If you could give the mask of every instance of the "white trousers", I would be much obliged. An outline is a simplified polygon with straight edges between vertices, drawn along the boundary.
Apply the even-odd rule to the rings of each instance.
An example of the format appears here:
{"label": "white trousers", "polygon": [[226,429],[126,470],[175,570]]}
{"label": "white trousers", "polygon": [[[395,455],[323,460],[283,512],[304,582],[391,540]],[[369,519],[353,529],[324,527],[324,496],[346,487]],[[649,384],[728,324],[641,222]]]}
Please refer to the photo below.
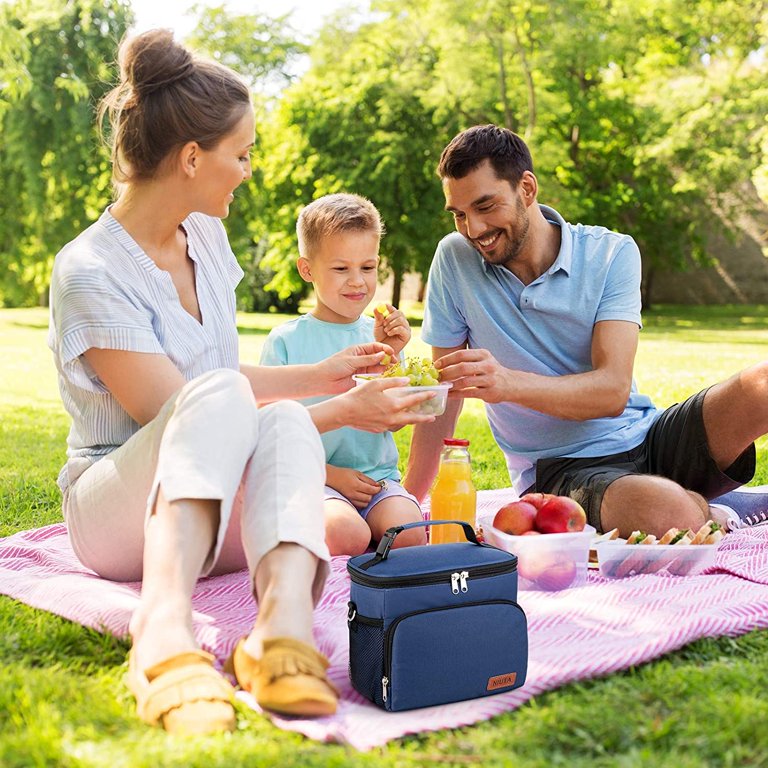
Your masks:
{"label": "white trousers", "polygon": [[312,592],[318,599],[327,573],[330,555],[324,540],[323,493],[325,478],[325,457],[320,437],[305,408],[292,401],[279,401],[259,410],[247,379],[239,372],[223,369],[207,373],[189,382],[165,404],[157,416],[119,448],[93,464],[83,459],[84,471],[78,476],[76,466],[64,495],[63,509],[73,550],[83,564],[105,578],[117,581],[137,581],[142,578],[145,522],[153,512],[159,488],[168,502],[183,499],[211,499],[221,501],[218,535],[200,575],[230,572],[247,566],[253,574],[262,557],[281,542],[295,542],[315,554],[321,562]]}

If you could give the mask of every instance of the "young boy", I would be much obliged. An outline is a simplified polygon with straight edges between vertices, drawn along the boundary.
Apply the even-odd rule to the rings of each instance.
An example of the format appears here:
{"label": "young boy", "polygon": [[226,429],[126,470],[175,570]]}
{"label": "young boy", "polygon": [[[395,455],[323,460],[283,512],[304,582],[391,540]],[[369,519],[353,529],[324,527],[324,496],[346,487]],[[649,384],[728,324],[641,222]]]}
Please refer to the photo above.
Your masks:
{"label": "young boy", "polygon": [[[307,364],[317,362],[351,345],[374,340],[388,344],[398,356],[411,337],[410,328],[402,312],[387,304],[387,313],[374,309],[374,319],[363,315],[376,291],[379,243],[384,230],[380,216],[374,205],[365,198],[350,194],[332,194],[317,199],[303,209],[297,223],[299,250],[297,265],[300,276],[315,287],[316,307],[309,313],[273,329],[266,340],[261,359],[263,365]],[[391,432],[373,434],[348,427],[322,434],[327,463],[325,514],[326,541],[332,555],[355,555],[365,551],[372,539],[378,541],[388,527],[423,520],[418,501],[399,484],[398,454]],[[425,528],[416,528],[400,534],[395,541],[396,547],[426,543]],[[312,398],[307,404],[324,398]]]}

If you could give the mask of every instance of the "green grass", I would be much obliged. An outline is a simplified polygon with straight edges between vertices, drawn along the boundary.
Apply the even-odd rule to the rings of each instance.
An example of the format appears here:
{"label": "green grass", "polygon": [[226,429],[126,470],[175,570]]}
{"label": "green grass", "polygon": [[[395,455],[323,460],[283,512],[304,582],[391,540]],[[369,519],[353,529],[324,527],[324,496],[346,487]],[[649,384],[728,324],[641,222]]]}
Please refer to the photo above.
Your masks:
{"label": "green grass", "polygon": [[[132,700],[122,684],[128,644],[0,596],[0,764],[3,768],[111,766],[135,768],[161,766],[381,766],[388,768],[425,765],[546,767],[553,766],[768,766],[768,696],[768,632],[754,632],[740,638],[704,639],[660,660],[602,679],[573,684],[537,697],[518,710],[471,727],[406,738],[361,755],[339,745],[322,745],[279,730],[253,712],[242,710],[237,734],[180,740],[143,726],[134,716]],[[55,371],[45,343],[47,320],[44,310],[0,310],[0,536],[61,520],[55,477],[63,461],[68,420],[59,404]],[[638,385],[663,407],[741,368],[764,359],[768,343],[768,312],[765,307],[664,308],[645,318],[636,371]],[[469,401],[461,417],[459,432],[472,440],[474,476],[479,489],[507,485],[501,455],[492,440],[480,404]],[[268,330],[286,317],[277,315],[239,316],[243,360],[255,361]],[[768,482],[768,443],[759,442],[757,482]],[[409,430],[396,435],[402,453],[407,449]],[[413,346],[427,352],[417,337]]]}

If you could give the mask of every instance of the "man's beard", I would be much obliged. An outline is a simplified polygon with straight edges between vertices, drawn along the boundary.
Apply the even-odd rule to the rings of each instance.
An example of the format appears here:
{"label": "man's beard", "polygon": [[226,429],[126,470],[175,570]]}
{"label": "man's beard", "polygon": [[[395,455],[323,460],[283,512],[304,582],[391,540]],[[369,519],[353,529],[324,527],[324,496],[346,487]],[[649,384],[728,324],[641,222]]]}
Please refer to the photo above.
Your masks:
{"label": "man's beard", "polygon": [[[501,253],[489,254],[478,248],[483,259],[489,263],[504,266],[516,261],[520,254],[526,241],[530,226],[530,221],[525,205],[519,197],[516,206],[516,217],[513,225],[502,230],[502,235],[507,241]],[[473,245],[477,246],[473,241]]]}

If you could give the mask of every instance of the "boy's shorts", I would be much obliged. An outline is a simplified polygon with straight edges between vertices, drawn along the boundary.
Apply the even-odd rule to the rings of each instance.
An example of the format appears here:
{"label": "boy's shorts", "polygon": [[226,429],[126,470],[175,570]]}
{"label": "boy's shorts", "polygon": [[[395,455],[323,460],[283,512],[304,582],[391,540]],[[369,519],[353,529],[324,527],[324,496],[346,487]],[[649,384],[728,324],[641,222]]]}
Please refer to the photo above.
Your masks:
{"label": "boy's shorts", "polygon": [[371,510],[380,502],[386,498],[398,496],[405,497],[413,501],[416,506],[421,509],[417,499],[402,486],[397,482],[389,479],[380,481],[384,484],[381,490],[372,497],[368,505],[362,509],[356,508],[352,502],[336,490],[328,486],[325,486],[325,500],[334,499],[339,499],[353,506],[363,519],[366,519]]}
{"label": "boy's shorts", "polygon": [[682,402],[671,406],[658,415],[642,443],[629,451],[608,456],[589,458],[575,458],[559,457],[539,460],[536,465],[536,484],[531,490],[573,497],[586,511],[589,524],[602,531],[600,511],[604,493],[610,484],[621,477],[634,474],[644,474],[662,476],[675,481],[685,489],[698,492],[708,500],[747,483],[755,473],[756,453],[754,443],[724,472],[719,469],[711,455],[704,426],[702,411],[705,389]]}

